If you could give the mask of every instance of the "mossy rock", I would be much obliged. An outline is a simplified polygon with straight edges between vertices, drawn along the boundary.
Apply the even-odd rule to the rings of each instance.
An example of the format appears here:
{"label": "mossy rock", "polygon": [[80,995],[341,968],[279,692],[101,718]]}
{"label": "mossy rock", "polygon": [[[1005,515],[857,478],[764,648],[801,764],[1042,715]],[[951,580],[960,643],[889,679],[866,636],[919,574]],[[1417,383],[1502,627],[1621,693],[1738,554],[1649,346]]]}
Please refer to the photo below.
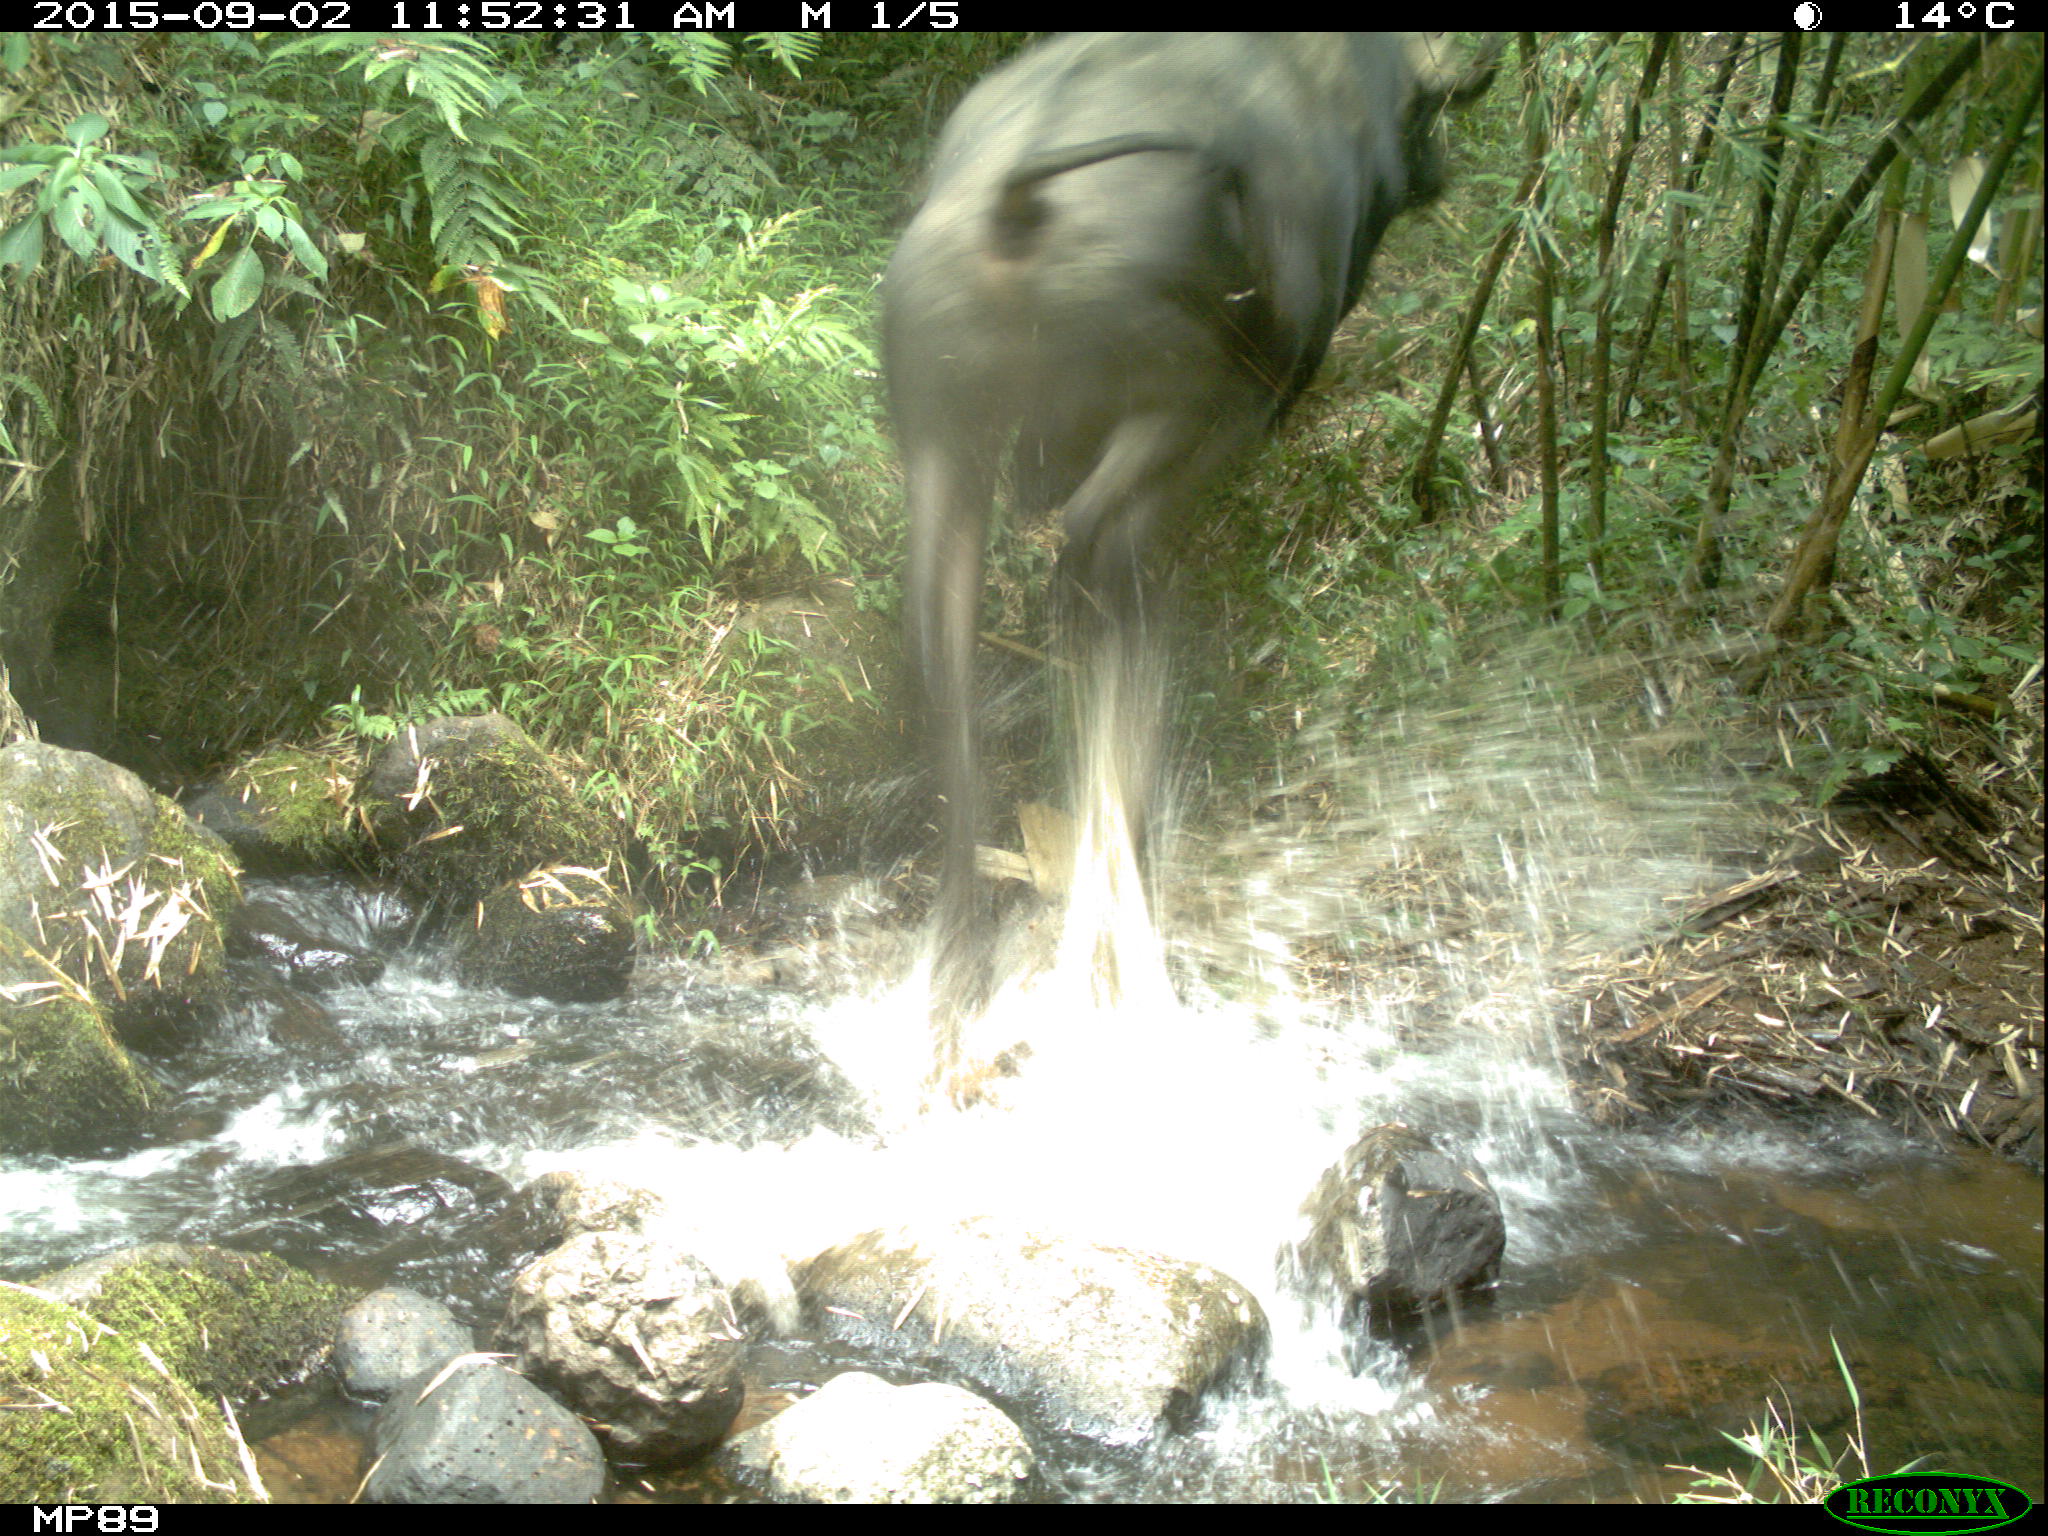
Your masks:
{"label": "mossy rock", "polygon": [[261,1497],[218,1402],[181,1380],[146,1333],[128,1334],[35,1290],[0,1282],[0,1420],[0,1501],[11,1503],[246,1503]]}
{"label": "mossy rock", "polygon": [[290,747],[274,749],[237,766],[221,780],[188,799],[187,809],[196,820],[226,841],[249,874],[272,875],[350,868],[367,858],[367,837],[355,809],[355,769],[336,758]]}
{"label": "mossy rock", "polygon": [[382,862],[402,890],[441,914],[466,909],[496,889],[542,866],[561,864],[602,868],[609,864],[620,838],[614,818],[577,797],[567,775],[511,719],[496,713],[472,717],[442,717],[417,724],[395,738],[375,758],[360,794]]}
{"label": "mossy rock", "polygon": [[131,1337],[145,1338],[175,1374],[204,1396],[245,1400],[268,1395],[305,1378],[327,1362],[341,1314],[359,1297],[357,1292],[328,1283],[275,1257],[204,1246],[153,1244],[119,1251],[38,1279],[35,1286]]}
{"label": "mossy rock", "polygon": [[0,924],[30,939],[99,1003],[116,1029],[131,1042],[167,1026],[182,1026],[220,1001],[226,991],[220,918],[241,899],[237,867],[226,846],[127,770],[91,755],[23,741],[0,751]]}
{"label": "mossy rock", "polygon": [[90,1152],[142,1124],[153,1106],[152,1080],[139,1070],[91,997],[65,978],[20,935],[0,927],[0,1154]]}
{"label": "mossy rock", "polygon": [[541,869],[496,891],[479,904],[455,950],[457,973],[467,984],[499,987],[521,996],[538,996],[561,1002],[602,1001],[624,993],[635,961],[632,911],[597,872],[577,867]]}

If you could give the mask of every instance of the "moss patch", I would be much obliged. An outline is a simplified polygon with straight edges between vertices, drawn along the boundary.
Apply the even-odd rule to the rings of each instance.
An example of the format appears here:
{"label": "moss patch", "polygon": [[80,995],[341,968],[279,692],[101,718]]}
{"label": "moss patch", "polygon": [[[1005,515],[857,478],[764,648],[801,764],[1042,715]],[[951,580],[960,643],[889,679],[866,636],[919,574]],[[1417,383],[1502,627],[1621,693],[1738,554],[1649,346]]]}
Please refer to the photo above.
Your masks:
{"label": "moss patch", "polygon": [[459,910],[539,867],[556,864],[604,867],[612,860],[618,841],[617,824],[605,812],[577,798],[566,776],[522,730],[501,715],[431,722],[393,743],[379,759],[363,796],[390,872],[408,893],[442,911]]}
{"label": "moss patch", "polygon": [[355,815],[354,772],[333,758],[296,748],[276,748],[235,768],[227,777],[226,791],[241,801],[245,812],[266,841],[274,845],[283,862],[309,868],[328,868],[349,863],[363,851],[363,832]]}
{"label": "moss patch", "polygon": [[42,1285],[111,1327],[149,1341],[175,1373],[205,1395],[244,1400],[267,1394],[301,1379],[324,1362],[342,1312],[357,1298],[354,1292],[332,1285],[269,1255],[239,1253],[217,1248],[157,1245],[120,1254],[46,1278]]}
{"label": "moss patch", "polygon": [[0,927],[0,1153],[84,1151],[103,1144],[108,1135],[139,1125],[152,1107],[151,1081],[138,1069],[87,993],[62,976],[20,936]]}
{"label": "moss patch", "polygon": [[72,1307],[0,1281],[0,1499],[9,1502],[246,1502],[257,1496],[220,1406],[180,1380],[146,1338],[110,1328]]}

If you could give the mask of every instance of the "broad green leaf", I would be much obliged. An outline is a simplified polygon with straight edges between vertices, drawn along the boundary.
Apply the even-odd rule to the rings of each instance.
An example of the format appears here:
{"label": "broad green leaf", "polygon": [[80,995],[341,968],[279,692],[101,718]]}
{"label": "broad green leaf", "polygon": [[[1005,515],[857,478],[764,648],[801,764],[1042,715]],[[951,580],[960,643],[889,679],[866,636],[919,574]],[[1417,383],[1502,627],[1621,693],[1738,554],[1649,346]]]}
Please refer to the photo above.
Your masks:
{"label": "broad green leaf", "polygon": [[48,174],[48,165],[31,164],[15,166],[0,172],[0,194],[4,194]]}
{"label": "broad green leaf", "polygon": [[216,319],[223,321],[236,318],[250,309],[262,291],[264,275],[261,261],[252,247],[245,246],[231,262],[227,269],[214,285],[211,300]]}
{"label": "broad green leaf", "polygon": [[103,165],[95,165],[88,169],[89,178],[109,208],[140,224],[149,222],[150,216],[134,198],[120,175]]}
{"label": "broad green leaf", "polygon": [[43,221],[40,215],[32,212],[0,236],[0,266],[12,266],[26,274],[34,271],[40,262],[43,249]]}
{"label": "broad green leaf", "polygon": [[133,220],[118,212],[111,211],[100,228],[106,247],[121,262],[139,274],[154,281],[163,281],[165,276],[162,263],[162,236],[154,226],[144,221]]}
{"label": "broad green leaf", "polygon": [[60,238],[79,257],[89,260],[97,255],[101,244],[99,229],[106,217],[104,202],[88,183],[76,180],[59,198],[51,216],[52,225]]}
{"label": "broad green leaf", "polygon": [[80,148],[102,137],[109,131],[110,125],[106,118],[98,114],[88,113],[77,118],[66,128],[64,136],[69,143]]}

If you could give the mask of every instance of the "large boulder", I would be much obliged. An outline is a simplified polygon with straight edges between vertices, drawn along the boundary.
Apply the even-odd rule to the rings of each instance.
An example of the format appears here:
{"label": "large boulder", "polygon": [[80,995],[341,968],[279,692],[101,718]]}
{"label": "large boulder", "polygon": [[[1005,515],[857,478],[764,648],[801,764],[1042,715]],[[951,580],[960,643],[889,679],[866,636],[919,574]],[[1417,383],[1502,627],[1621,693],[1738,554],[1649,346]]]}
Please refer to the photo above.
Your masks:
{"label": "large boulder", "polygon": [[252,1460],[215,1397],[180,1379],[149,1332],[118,1330],[34,1286],[0,1284],[0,1403],[0,1502],[15,1504],[245,1502],[265,1497]]}
{"label": "large boulder", "polygon": [[0,1154],[47,1152],[76,1154],[96,1150],[143,1126],[154,1102],[152,1080],[138,1068],[90,996],[56,971],[31,945],[9,929],[0,928]]}
{"label": "large boulder", "polygon": [[442,913],[465,911],[496,889],[538,868],[559,864],[604,868],[619,837],[610,817],[576,796],[567,774],[513,721],[499,713],[470,717],[438,717],[409,726],[376,754],[359,794],[382,862],[404,891]]}
{"label": "large boulder", "polygon": [[845,1372],[767,1421],[733,1438],[719,1453],[720,1464],[737,1479],[774,1499],[806,1503],[916,1504],[995,1503],[1017,1499],[1025,1490],[1035,1459],[1019,1427],[997,1408],[962,1388],[931,1382],[898,1387],[866,1372]]}
{"label": "large boulder", "polygon": [[526,1268],[516,1278],[496,1346],[513,1354],[517,1368],[594,1421],[612,1451],[629,1461],[651,1463],[674,1459],[721,1439],[743,1405],[742,1340],[731,1297],[699,1261],[641,1232],[599,1231],[581,1234]]}
{"label": "large boulder", "polygon": [[364,1500],[375,1503],[591,1503],[602,1490],[605,1472],[601,1450],[583,1422],[522,1378],[483,1355],[462,1356],[398,1385],[373,1425],[371,1448],[375,1460],[361,1492]]}
{"label": "large boulder", "polygon": [[1208,1393],[1258,1370],[1269,1344],[1268,1320],[1251,1292],[1215,1270],[1177,1258],[1016,1230],[980,1218],[923,1235],[873,1231],[803,1264],[796,1280],[807,1320],[828,1338],[868,1356],[967,1382],[1046,1431],[1116,1447],[1140,1446],[1165,1428],[1184,1428]]}
{"label": "large boulder", "polygon": [[337,759],[294,748],[279,748],[241,764],[221,778],[183,797],[188,815],[226,841],[248,875],[271,876],[347,867],[360,861],[366,851],[366,837],[354,810],[354,772]]}
{"label": "large boulder", "polygon": [[496,986],[520,996],[538,996],[561,1002],[603,1001],[624,993],[633,969],[635,937],[631,910],[597,870],[560,866],[537,870],[491,894],[478,904],[472,919],[464,923],[453,953],[458,976],[470,986]]}
{"label": "large boulder", "polygon": [[1472,1161],[1443,1152],[1429,1137],[1400,1124],[1388,1124],[1369,1130],[1324,1174],[1302,1208],[1308,1235],[1280,1254],[1280,1264],[1310,1293],[1335,1297],[1352,1324],[1366,1330],[1374,1323],[1418,1314],[1462,1292],[1490,1284],[1496,1278],[1505,1245],[1505,1227],[1498,1200],[1482,1171]]}
{"label": "large boulder", "polygon": [[120,1250],[37,1279],[37,1289],[132,1337],[146,1340],[180,1379],[208,1398],[223,1396],[242,1402],[267,1395],[305,1379],[328,1363],[339,1318],[355,1295],[270,1256],[199,1245],[153,1244]]}
{"label": "large boulder", "polygon": [[105,1009],[111,1022],[132,1044],[166,1028],[185,1027],[216,1005],[225,992],[221,919],[241,900],[235,865],[225,845],[127,770],[93,756],[32,741],[0,749],[0,928],[8,928],[33,944]]}

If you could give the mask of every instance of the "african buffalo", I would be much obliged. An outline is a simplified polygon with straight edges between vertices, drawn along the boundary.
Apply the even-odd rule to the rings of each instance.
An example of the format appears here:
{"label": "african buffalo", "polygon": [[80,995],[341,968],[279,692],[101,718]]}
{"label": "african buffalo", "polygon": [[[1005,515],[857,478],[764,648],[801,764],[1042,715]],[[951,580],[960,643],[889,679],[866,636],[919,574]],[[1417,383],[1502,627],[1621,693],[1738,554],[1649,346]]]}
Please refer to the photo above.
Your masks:
{"label": "african buffalo", "polygon": [[957,1018],[980,1003],[987,984],[985,897],[976,889],[977,771],[973,670],[986,526],[1002,452],[1014,440],[1013,487],[1020,511],[1065,510],[1056,597],[1060,653],[1116,714],[1116,773],[1131,827],[1141,827],[1159,728],[1161,544],[1227,462],[1269,428],[1313,376],[1390,220],[1441,190],[1440,111],[1486,89],[1497,46],[1455,81],[1427,64],[1420,41],[1391,34],[1201,34],[1075,34],[1036,47],[977,84],[943,130],[927,196],[890,262],[884,285],[884,343],[891,407],[906,470],[909,533],[906,603],[912,660],[922,679],[944,808],[935,987],[938,1074],[952,1071]]}

